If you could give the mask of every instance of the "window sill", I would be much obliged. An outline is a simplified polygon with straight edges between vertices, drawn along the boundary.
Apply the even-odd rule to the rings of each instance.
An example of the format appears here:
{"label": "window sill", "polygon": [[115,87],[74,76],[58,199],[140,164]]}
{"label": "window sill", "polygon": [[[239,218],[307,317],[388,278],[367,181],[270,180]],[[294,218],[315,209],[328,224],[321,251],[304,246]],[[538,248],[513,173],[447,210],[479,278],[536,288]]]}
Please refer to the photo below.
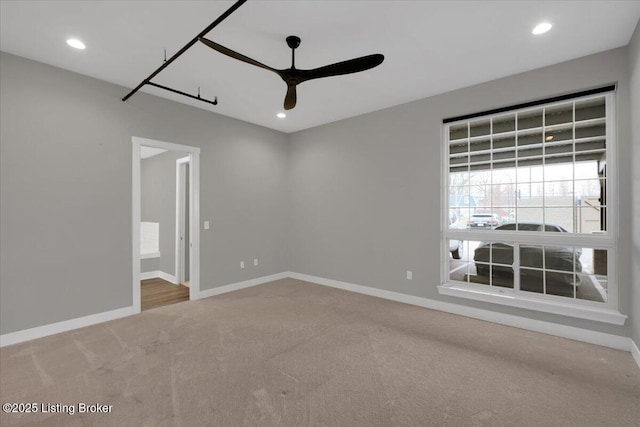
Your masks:
{"label": "window sill", "polygon": [[147,253],[142,253],[140,254],[140,258],[141,260],[144,259],[159,258],[160,256],[160,252],[149,252]]}
{"label": "window sill", "polygon": [[566,316],[619,325],[623,325],[628,316],[620,313],[616,310],[586,306],[552,301],[546,301],[521,295],[517,295],[511,292],[505,290],[497,291],[486,289],[480,289],[464,285],[450,284],[445,284],[438,287],[439,294],[487,302]]}

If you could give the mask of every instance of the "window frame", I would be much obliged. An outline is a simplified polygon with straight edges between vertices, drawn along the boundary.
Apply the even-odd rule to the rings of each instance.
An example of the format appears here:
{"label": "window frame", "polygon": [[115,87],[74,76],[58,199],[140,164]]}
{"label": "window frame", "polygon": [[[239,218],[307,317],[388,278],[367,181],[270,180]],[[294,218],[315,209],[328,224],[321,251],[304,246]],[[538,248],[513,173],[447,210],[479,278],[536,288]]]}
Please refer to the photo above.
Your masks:
{"label": "window frame", "polygon": [[[628,317],[618,312],[619,294],[617,267],[618,222],[618,183],[616,94],[614,90],[602,93],[592,94],[519,108],[465,118],[444,123],[442,128],[441,225],[441,283],[438,289],[440,294],[483,301],[569,316],[622,325]],[[465,123],[481,122],[514,114],[517,123],[518,115],[542,111],[542,133],[546,128],[544,120],[546,109],[560,106],[569,102],[576,103],[605,97],[605,150],[607,170],[605,180],[606,199],[601,204],[606,208],[604,232],[596,234],[578,233],[555,233],[501,230],[497,232],[490,230],[449,229],[450,198],[449,194],[450,154],[450,128]],[[514,288],[504,288],[453,280],[449,280],[449,240],[505,242],[514,245],[513,264],[514,272],[519,271],[519,245],[556,245],[570,247],[583,247],[607,250],[607,298],[606,303],[546,294],[539,294],[520,290],[520,274],[514,274]],[[576,122],[574,116],[571,124],[574,131]],[[489,133],[489,140],[493,140],[492,128]],[[575,142],[572,153],[575,162]],[[543,165],[547,157],[543,154]],[[492,146],[490,153],[495,153]],[[518,149],[517,143],[513,151]],[[469,133],[467,139],[472,139]]]}

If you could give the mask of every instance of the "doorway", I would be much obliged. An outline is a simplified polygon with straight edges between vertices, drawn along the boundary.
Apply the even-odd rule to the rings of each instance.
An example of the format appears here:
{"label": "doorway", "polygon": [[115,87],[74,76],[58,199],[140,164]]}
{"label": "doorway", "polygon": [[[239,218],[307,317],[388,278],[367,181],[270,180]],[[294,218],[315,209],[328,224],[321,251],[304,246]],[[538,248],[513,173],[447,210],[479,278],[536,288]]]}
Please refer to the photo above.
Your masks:
{"label": "doorway", "polygon": [[[159,301],[173,300],[177,291],[182,288],[182,298],[190,300],[198,299],[200,288],[199,278],[200,266],[199,242],[200,238],[199,219],[199,148],[195,147],[137,137],[133,137],[132,186],[132,266],[133,304],[135,312],[140,312],[143,308],[141,287],[145,286],[145,296],[152,294]],[[170,213],[175,213],[175,226],[167,220],[159,220],[146,213],[143,219],[142,184],[142,151],[168,151],[179,158],[173,161],[175,165],[170,171],[175,182],[175,197],[169,195],[175,210]],[[153,247],[154,239],[143,234],[149,230],[154,231],[161,237],[155,243],[158,247],[143,254],[144,245]],[[155,270],[148,267],[154,260],[149,258],[160,258],[164,251],[165,257],[161,260],[163,264]],[[171,233],[171,237],[162,239],[162,231]],[[144,307],[149,308],[149,301],[145,300]],[[181,285],[188,281],[188,289]],[[143,285],[140,280],[145,280]]]}

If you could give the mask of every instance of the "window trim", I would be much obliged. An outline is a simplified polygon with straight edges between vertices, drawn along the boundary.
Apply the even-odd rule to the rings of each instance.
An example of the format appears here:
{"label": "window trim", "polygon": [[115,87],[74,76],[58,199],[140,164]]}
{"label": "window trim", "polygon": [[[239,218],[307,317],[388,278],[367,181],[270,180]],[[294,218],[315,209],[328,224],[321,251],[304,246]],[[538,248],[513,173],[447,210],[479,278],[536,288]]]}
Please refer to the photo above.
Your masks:
{"label": "window trim", "polygon": [[481,285],[450,283],[446,283],[437,287],[440,294],[456,297],[497,304],[560,315],[619,325],[624,325],[628,316],[620,313],[615,309],[598,308],[580,304],[557,301],[544,301],[538,297],[530,297],[513,293],[510,289],[506,288],[500,291],[483,289],[479,287],[486,285]]}
{"label": "window trim", "polygon": [[611,92],[615,92],[617,88],[617,84],[613,84],[577,92],[546,98],[494,109],[443,119],[443,124],[447,124],[457,122],[469,121],[479,117],[492,116],[496,116],[502,113],[518,110],[523,110],[529,107],[533,107],[555,103],[561,104],[557,101],[565,101],[572,100],[583,97],[589,97],[592,95]]}
{"label": "window trim", "polygon": [[[618,156],[616,128],[617,124],[616,105],[617,99],[615,91],[566,98],[555,102],[541,103],[521,108],[490,110],[499,112],[483,115],[468,115],[468,118],[443,123],[442,134],[441,216],[441,285],[437,287],[440,294],[476,300],[597,321],[622,325],[628,317],[618,311],[619,296],[618,263],[617,249],[619,232],[618,221]],[[518,231],[499,231],[499,234],[484,230],[478,231],[449,229],[449,133],[450,128],[459,124],[491,119],[511,113],[521,114],[564,104],[569,101],[576,102],[599,98],[605,96],[606,149],[607,173],[605,184],[607,199],[603,202],[607,209],[606,218],[606,232],[597,235],[582,233],[566,233],[558,234]],[[504,241],[516,244],[521,243],[531,244],[579,246],[607,249],[607,276],[608,280],[607,301],[601,302],[573,299],[565,297],[523,291],[509,288],[498,288],[467,282],[449,280],[449,240],[479,240]],[[519,257],[514,252],[514,261]],[[520,280],[515,274],[515,282]]]}

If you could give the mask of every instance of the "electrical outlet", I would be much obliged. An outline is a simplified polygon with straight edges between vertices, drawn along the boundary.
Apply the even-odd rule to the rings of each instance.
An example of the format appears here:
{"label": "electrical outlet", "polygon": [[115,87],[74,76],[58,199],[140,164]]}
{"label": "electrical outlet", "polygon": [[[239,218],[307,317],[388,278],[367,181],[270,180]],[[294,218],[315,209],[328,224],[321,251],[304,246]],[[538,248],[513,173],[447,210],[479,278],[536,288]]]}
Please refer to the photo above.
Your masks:
{"label": "electrical outlet", "polygon": [[241,261],[240,264],[240,268],[243,269],[245,268],[245,264],[244,261]]}
{"label": "electrical outlet", "polygon": [[407,270],[406,273],[406,279],[411,281],[413,276],[412,271]]}
{"label": "electrical outlet", "polygon": [[210,228],[210,222],[208,221],[204,221],[204,229],[207,230]]}
{"label": "electrical outlet", "polygon": [[253,264],[254,266],[258,266],[259,264],[259,262],[257,258],[253,260]]}

